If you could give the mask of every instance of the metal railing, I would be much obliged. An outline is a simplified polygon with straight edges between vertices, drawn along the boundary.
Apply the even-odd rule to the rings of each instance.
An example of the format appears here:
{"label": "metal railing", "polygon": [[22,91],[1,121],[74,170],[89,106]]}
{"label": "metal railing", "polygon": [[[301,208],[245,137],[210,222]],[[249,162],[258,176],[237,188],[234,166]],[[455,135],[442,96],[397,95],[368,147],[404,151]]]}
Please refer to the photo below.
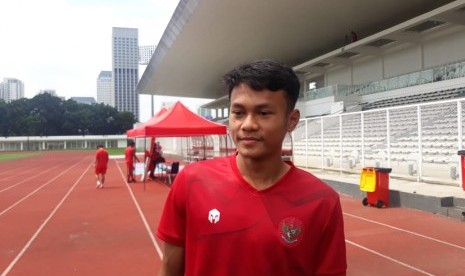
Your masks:
{"label": "metal railing", "polygon": [[464,143],[463,139],[465,100],[449,100],[437,102],[386,108],[359,112],[302,119],[293,133],[293,145],[294,161],[296,165],[304,167],[353,173],[359,173],[363,167],[389,167],[393,169],[391,176],[420,181],[429,181],[458,186],[460,177],[460,159],[456,152],[462,149]]}
{"label": "metal railing", "polygon": [[397,76],[382,80],[359,85],[333,85],[307,91],[301,93],[299,100],[304,101],[313,100],[331,96],[342,95],[340,96],[357,95],[362,96],[397,89],[418,85],[463,77],[465,77],[465,61],[453,63],[434,68]]}

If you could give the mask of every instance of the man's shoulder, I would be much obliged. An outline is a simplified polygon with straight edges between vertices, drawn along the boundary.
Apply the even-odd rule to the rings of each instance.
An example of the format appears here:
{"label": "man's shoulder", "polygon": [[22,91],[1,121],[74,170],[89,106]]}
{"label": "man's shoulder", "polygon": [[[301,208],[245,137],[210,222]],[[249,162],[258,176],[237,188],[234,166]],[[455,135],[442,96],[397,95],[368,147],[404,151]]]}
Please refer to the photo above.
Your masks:
{"label": "man's shoulder", "polygon": [[323,197],[337,197],[338,195],[336,191],[323,180],[315,176],[311,173],[305,170],[295,167],[292,173],[287,180],[288,184],[295,186],[291,191],[297,191],[295,194],[291,192],[290,194],[295,196],[300,197],[304,195],[308,196],[309,194],[322,196]]}
{"label": "man's shoulder", "polygon": [[226,170],[229,171],[230,165],[230,161],[228,157],[219,157],[211,159],[198,161],[198,162],[191,163],[185,166],[184,170],[188,173],[192,172],[193,173],[200,173],[198,172],[206,173],[209,171],[217,171],[217,172]]}
{"label": "man's shoulder", "polygon": [[292,176],[298,178],[303,179],[301,180],[308,181],[317,182],[323,184],[325,184],[324,181],[314,175],[310,172],[301,168],[297,167],[294,167],[294,172]]}
{"label": "man's shoulder", "polygon": [[208,166],[206,167],[213,166],[221,166],[229,163],[229,157],[227,156],[225,157],[218,157],[210,159],[197,161],[197,162],[190,163],[188,166],[191,167],[203,167]]}

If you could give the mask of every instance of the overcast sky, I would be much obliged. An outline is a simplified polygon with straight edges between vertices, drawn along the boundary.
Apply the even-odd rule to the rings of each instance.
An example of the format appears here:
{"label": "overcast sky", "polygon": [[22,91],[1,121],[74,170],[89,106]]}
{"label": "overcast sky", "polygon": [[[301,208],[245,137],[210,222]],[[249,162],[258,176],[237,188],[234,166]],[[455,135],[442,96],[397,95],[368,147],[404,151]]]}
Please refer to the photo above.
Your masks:
{"label": "overcast sky", "polygon": [[[67,99],[73,96],[88,96],[96,98],[96,81],[99,73],[103,70],[111,71],[111,41],[112,27],[126,27],[137,28],[139,33],[139,45],[153,45],[158,43],[178,3],[178,0],[21,0],[8,1],[0,1],[0,82],[5,78],[17,78],[25,83],[25,97],[30,98],[36,95],[39,90],[48,89],[55,89],[58,95]],[[150,116],[150,96],[142,95],[141,106],[141,121],[147,120]],[[160,107],[160,102],[168,99],[156,96],[155,103],[155,113]],[[206,101],[193,101],[199,104]],[[141,69],[138,75],[144,74]]]}

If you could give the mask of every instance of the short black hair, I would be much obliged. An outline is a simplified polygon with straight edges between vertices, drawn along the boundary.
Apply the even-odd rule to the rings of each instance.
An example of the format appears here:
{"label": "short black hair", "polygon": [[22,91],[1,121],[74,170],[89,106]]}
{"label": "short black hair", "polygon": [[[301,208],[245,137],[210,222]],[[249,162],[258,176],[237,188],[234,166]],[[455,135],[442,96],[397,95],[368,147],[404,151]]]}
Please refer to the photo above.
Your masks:
{"label": "short black hair", "polygon": [[298,78],[294,71],[289,67],[273,59],[263,59],[254,61],[240,65],[224,75],[223,80],[227,88],[229,99],[231,98],[231,93],[234,88],[243,83],[247,85],[255,91],[260,91],[266,89],[273,91],[284,90],[287,98],[289,110],[293,110],[298,99],[300,91],[300,83]]}
{"label": "short black hair", "polygon": [[135,142],[133,140],[129,140],[128,142],[128,146],[135,146]]}
{"label": "short black hair", "polygon": [[97,148],[103,148],[105,147],[101,144],[97,145]]}

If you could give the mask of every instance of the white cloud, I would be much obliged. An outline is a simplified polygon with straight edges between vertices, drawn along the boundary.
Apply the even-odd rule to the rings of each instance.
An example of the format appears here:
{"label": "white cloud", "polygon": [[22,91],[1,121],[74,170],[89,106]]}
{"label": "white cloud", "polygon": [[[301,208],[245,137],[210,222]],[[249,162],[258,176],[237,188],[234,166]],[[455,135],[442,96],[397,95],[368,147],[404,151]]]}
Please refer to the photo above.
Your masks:
{"label": "white cloud", "polygon": [[2,14],[0,18],[0,80],[6,77],[17,78],[25,83],[25,91],[26,97],[33,97],[40,89],[55,89],[58,95],[67,98],[74,96],[89,96],[96,97],[96,80],[100,71],[105,70],[111,70],[111,37],[112,27],[130,27],[139,29],[139,45],[150,45],[157,44],[163,33],[179,0],[18,0],[14,1],[1,1],[0,8]]}
{"label": "white cloud", "polygon": [[[161,36],[178,1],[149,1],[139,0],[107,2],[77,1],[52,0],[38,1],[31,1],[3,1],[1,10],[8,11],[6,17],[0,17],[0,34],[3,41],[10,41],[2,44],[0,55],[1,64],[0,71],[0,77],[16,77],[22,79],[26,84],[27,96],[33,96],[38,89],[47,88],[55,89],[64,96],[70,96],[80,92],[88,95],[95,94],[95,80],[100,70],[106,70],[111,69],[111,31],[113,26],[139,28],[140,44],[156,44]],[[163,10],[166,14],[161,14],[159,10]],[[70,82],[74,85],[65,85]]]}

